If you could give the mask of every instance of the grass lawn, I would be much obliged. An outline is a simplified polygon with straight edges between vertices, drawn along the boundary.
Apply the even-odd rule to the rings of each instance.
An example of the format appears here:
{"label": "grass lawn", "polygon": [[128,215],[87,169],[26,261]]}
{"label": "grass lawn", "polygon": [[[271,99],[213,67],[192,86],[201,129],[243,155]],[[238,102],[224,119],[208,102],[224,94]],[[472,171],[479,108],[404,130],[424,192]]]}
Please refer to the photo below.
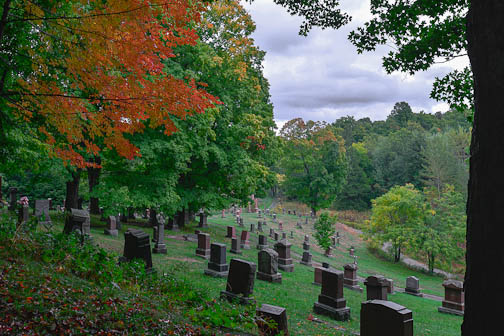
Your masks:
{"label": "grass lawn", "polygon": [[[281,272],[283,279],[281,284],[274,284],[258,280],[255,281],[254,296],[258,304],[266,303],[286,307],[291,335],[350,335],[359,331],[360,304],[365,300],[365,294],[345,289],[344,295],[351,310],[351,320],[344,322],[337,322],[323,316],[313,315],[312,311],[313,305],[320,293],[320,287],[312,284],[314,276],[313,268],[299,264],[304,234],[312,235],[312,224],[304,225],[304,220],[292,215],[284,215],[280,213],[277,218],[283,222],[284,230],[290,238],[291,229],[295,237],[288,240],[293,243],[292,249],[295,266],[294,273]],[[420,285],[424,292],[440,296],[445,295],[442,285],[443,279],[408,269],[404,265],[392,263],[375,256],[366,249],[355,230],[342,226],[337,228],[341,236],[341,245],[334,250],[334,257],[326,258],[313,239],[310,239],[313,260],[317,262],[328,262],[337,269],[342,269],[342,265],[354,261],[348,254],[349,246],[355,246],[359,266],[358,275],[364,277],[373,274],[381,274],[394,280],[396,286],[404,287],[406,277],[412,275],[417,276],[420,280]],[[208,262],[196,256],[195,251],[197,243],[184,241],[180,238],[172,237],[194,232],[197,227],[191,226],[177,232],[165,231],[168,255],[152,255],[155,268],[162,272],[173,272],[180,278],[188,281],[207,292],[213,297],[218,298],[220,291],[225,289],[226,280],[206,276],[202,273]],[[413,311],[415,335],[460,335],[461,317],[442,314],[436,310],[442,303],[429,299],[416,297],[400,293],[389,295],[389,300],[405,306]],[[227,225],[236,226],[238,235],[242,230],[229,213],[223,219],[219,213],[209,217],[209,227],[201,230],[211,234],[211,242],[227,243],[227,260],[237,258],[257,262],[257,234],[251,234],[251,250],[242,250],[243,254],[239,256],[229,253],[231,246],[231,239],[225,238]],[[103,235],[104,222],[98,222],[95,217],[92,222],[92,233],[96,243],[109,250],[122,254],[124,238],[122,234],[129,226],[124,225],[118,238]],[[243,213],[245,229],[259,220],[256,214]],[[265,234],[269,234],[269,227],[279,228],[267,217],[268,225],[265,229]],[[296,228],[296,221],[303,221],[303,230]],[[312,316],[322,321],[322,324],[310,320]],[[145,232],[152,233],[151,229],[145,228]],[[268,236],[268,244],[273,245],[271,240]]]}

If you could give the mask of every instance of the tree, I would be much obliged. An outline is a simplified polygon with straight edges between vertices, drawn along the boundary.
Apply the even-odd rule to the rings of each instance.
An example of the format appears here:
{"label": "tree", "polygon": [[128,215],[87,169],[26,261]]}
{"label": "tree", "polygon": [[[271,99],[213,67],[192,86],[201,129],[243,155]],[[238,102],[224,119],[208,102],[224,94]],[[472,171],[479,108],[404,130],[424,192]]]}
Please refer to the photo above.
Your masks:
{"label": "tree", "polygon": [[412,248],[416,251],[426,255],[429,272],[433,273],[436,260],[441,260],[449,262],[457,259],[463,256],[464,252],[465,224],[466,220],[463,197],[461,193],[456,192],[453,186],[449,185],[445,185],[439,194],[437,189],[431,188],[424,191],[428,205],[425,212],[425,219],[423,224],[418,226],[412,240]]}
{"label": "tree", "polygon": [[329,253],[329,249],[331,246],[331,237],[335,234],[335,229],[333,223],[336,219],[335,217],[331,216],[327,213],[323,212],[316,221],[314,225],[315,232],[314,236],[318,244],[325,252],[327,256]]}
{"label": "tree", "polygon": [[279,133],[285,142],[285,149],[282,164],[286,176],[283,186],[288,196],[295,198],[308,205],[314,213],[323,208],[329,207],[333,202],[345,181],[346,165],[344,142],[342,138],[334,135],[330,127],[324,124],[311,121],[305,122],[298,117],[286,123]]}
{"label": "tree", "polygon": [[140,155],[137,148],[130,143],[127,135],[145,130],[146,126],[155,128],[162,126],[167,135],[176,131],[170,116],[182,117],[195,113],[200,113],[217,102],[216,98],[206,93],[201,85],[190,79],[186,81],[163,73],[163,59],[176,57],[172,49],[178,45],[194,44],[197,38],[191,22],[198,21],[202,3],[185,1],[172,2],[135,0],[131,1],[71,1],[67,2],[7,0],[4,4],[0,26],[1,57],[5,59],[0,68],[1,79],[0,94],[1,119],[0,130],[5,139],[4,121],[15,119],[32,122],[37,125],[38,132],[59,157],[79,167],[97,164],[84,160],[83,153],[96,155],[101,149],[95,142],[101,138],[105,147],[112,148],[124,157],[131,158]]}
{"label": "tree", "polygon": [[402,250],[411,244],[411,238],[413,237],[416,227],[424,222],[424,197],[411,183],[404,186],[396,186],[392,188],[385,194],[377,198],[372,201],[372,213],[367,232],[367,236],[375,243],[381,244],[386,242],[390,243],[395,263],[400,260]]}
{"label": "tree", "polygon": [[414,114],[411,108],[407,102],[400,102],[395,104],[393,109],[388,117],[386,121],[391,129],[396,129],[407,128],[408,122],[414,118]]}

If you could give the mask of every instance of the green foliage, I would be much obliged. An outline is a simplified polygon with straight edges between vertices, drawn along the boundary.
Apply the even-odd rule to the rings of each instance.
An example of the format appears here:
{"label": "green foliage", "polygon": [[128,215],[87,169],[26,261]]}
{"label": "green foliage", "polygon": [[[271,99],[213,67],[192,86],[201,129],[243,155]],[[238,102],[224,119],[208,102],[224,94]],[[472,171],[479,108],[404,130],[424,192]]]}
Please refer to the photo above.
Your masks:
{"label": "green foliage", "polygon": [[329,126],[311,121],[305,122],[298,118],[287,122],[281,130],[281,136],[285,142],[285,150],[281,165],[285,174],[285,180],[283,186],[287,195],[306,204],[315,212],[331,205],[342,187],[345,180],[347,162],[345,154],[344,141],[340,136],[335,136]]}
{"label": "green foliage", "polygon": [[318,244],[323,250],[327,250],[331,245],[331,238],[335,232],[334,223],[337,217],[331,216],[327,213],[322,213],[316,221],[314,225],[315,232],[314,236]]}
{"label": "green foliage", "polygon": [[372,213],[368,229],[366,233],[368,238],[375,242],[381,243],[388,242],[391,244],[395,262],[399,261],[402,249],[409,246],[411,239],[414,235],[415,228],[423,223],[425,214],[424,196],[409,183],[404,186],[396,186],[392,188],[385,194],[372,201]]}

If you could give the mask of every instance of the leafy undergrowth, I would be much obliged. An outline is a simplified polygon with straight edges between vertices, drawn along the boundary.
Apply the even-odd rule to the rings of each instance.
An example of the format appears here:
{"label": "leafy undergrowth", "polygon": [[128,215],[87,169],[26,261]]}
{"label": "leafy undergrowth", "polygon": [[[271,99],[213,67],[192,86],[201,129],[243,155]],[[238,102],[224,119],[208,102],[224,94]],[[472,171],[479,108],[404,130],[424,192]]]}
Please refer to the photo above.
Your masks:
{"label": "leafy undergrowth", "polygon": [[94,246],[89,242],[82,243],[77,235],[56,234],[49,232],[35,232],[33,223],[17,228],[14,219],[4,215],[0,220],[0,335],[37,335],[41,334],[62,335],[115,335],[130,334],[153,335],[214,335],[255,329],[252,309],[210,299],[203,291],[192,286],[189,282],[179,280],[168,274],[146,274],[141,263],[134,262],[117,265],[117,256]]}

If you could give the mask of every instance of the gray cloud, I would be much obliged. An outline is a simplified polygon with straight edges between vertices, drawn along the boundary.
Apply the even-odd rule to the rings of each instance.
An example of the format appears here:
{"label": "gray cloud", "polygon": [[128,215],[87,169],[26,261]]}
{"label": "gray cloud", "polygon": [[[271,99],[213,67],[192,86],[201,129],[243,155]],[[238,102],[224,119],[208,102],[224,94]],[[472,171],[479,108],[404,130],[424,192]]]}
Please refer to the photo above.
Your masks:
{"label": "gray cloud", "polygon": [[342,116],[351,115],[357,118],[369,117],[374,120],[385,119],[397,101],[407,101],[417,111],[434,112],[446,107],[428,97],[435,77],[445,75],[451,68],[444,65],[417,74],[413,77],[402,74],[386,75],[381,66],[381,59],[390,49],[383,47],[374,52],[358,55],[355,48],[347,39],[348,33],[360,24],[366,19],[366,7],[370,0],[348,0],[343,2],[343,6],[354,16],[354,22],[338,31],[314,29],[307,38],[297,35],[302,19],[290,16],[282,7],[273,4],[271,0],[255,0],[252,5],[246,5],[258,29],[253,36],[258,46],[267,52],[264,64],[264,72],[271,85],[270,90],[274,107],[275,119],[280,122],[299,117],[306,119],[332,121]]}

